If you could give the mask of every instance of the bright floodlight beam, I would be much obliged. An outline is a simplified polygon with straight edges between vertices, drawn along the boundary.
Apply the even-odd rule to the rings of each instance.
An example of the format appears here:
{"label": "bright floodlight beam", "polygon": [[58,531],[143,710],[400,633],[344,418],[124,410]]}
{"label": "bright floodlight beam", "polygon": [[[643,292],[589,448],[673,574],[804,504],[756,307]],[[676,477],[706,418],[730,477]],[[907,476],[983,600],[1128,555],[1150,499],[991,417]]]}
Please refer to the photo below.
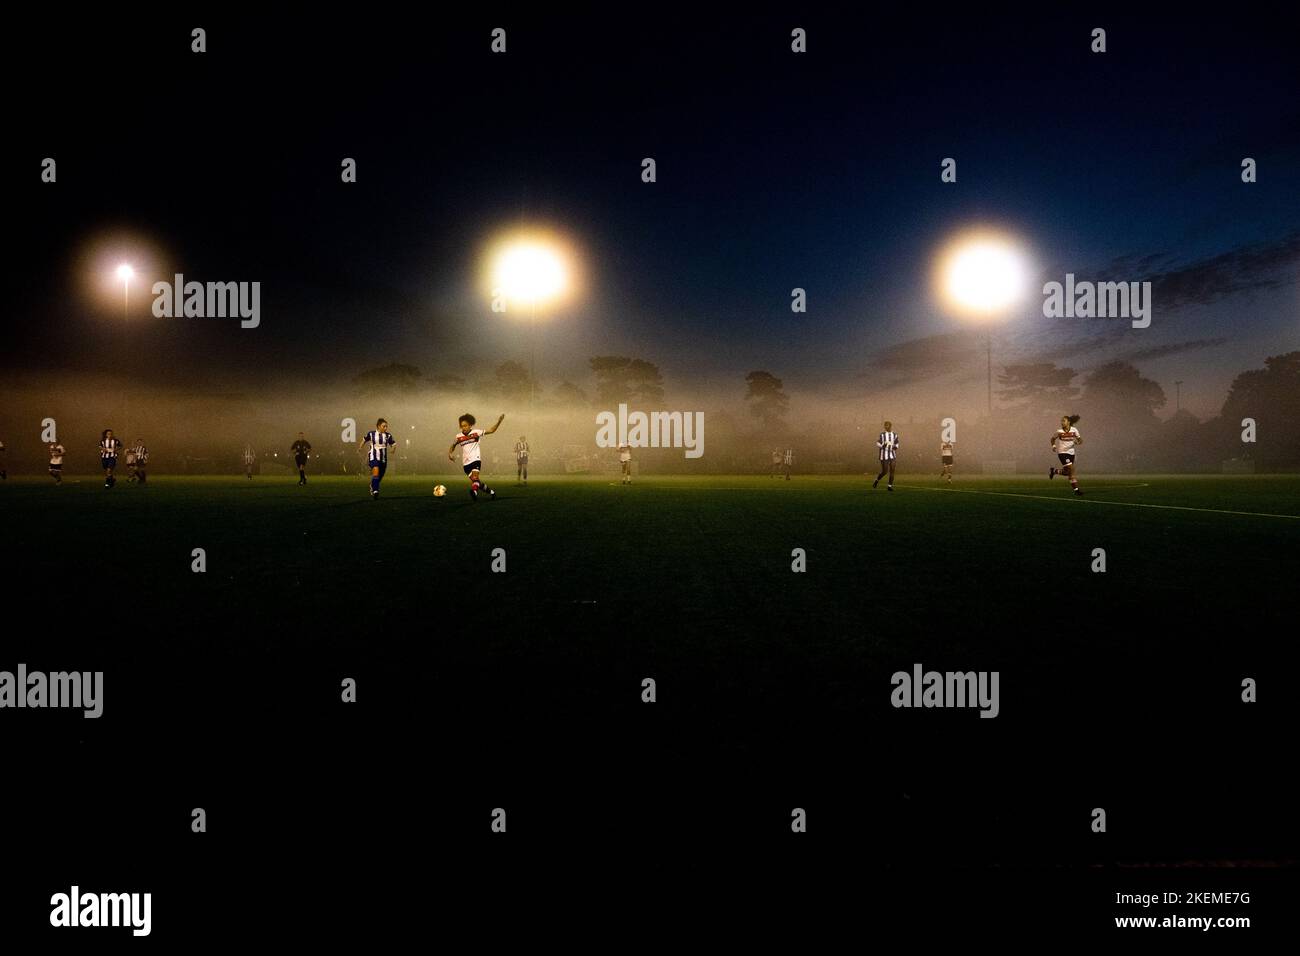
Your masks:
{"label": "bright floodlight beam", "polygon": [[1009,241],[994,237],[974,237],[955,244],[945,257],[941,275],[942,289],[946,300],[961,313],[973,318],[991,318],[1004,313],[1024,297],[1027,284],[1028,272],[1023,254]]}
{"label": "bright floodlight beam", "polygon": [[536,352],[534,320],[538,308],[562,298],[568,290],[569,272],[565,258],[556,244],[532,237],[520,237],[501,246],[492,261],[491,272],[495,294],[527,306],[529,321],[529,372],[530,386],[528,419],[531,426],[536,384],[535,370]]}
{"label": "bright floodlight beam", "polygon": [[130,280],[134,275],[134,269],[128,264],[122,263],[124,264],[119,265],[116,271],[117,277],[125,282]]}
{"label": "bright floodlight beam", "polygon": [[542,243],[533,241],[521,241],[507,246],[498,254],[493,271],[494,284],[506,298],[531,306],[541,305],[557,297],[564,292],[567,284],[567,273],[563,260],[556,250]]}
{"label": "bright floodlight beam", "polygon": [[[1026,256],[1016,242],[1006,236],[987,229],[963,234],[955,238],[940,256],[937,274],[937,284],[942,297],[951,309],[965,318],[987,323],[1005,316],[1026,294],[1030,270]],[[985,329],[987,373],[987,412],[992,419],[992,389],[991,330],[987,324]]]}

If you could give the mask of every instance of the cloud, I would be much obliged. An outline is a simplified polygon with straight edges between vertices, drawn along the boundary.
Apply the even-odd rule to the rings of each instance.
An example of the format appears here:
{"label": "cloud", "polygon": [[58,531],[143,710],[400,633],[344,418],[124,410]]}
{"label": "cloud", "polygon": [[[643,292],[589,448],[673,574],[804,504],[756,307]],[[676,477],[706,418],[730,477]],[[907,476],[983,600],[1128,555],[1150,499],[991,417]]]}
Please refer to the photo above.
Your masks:
{"label": "cloud", "polygon": [[911,340],[876,351],[869,360],[869,367],[880,371],[906,373],[909,377],[932,377],[968,368],[982,350],[980,336],[971,332],[957,332],[934,335]]}
{"label": "cloud", "polygon": [[1118,356],[1122,360],[1133,362],[1148,361],[1180,353],[1218,347],[1228,343],[1228,338],[1201,339],[1155,346],[1137,350]]}
{"label": "cloud", "polygon": [[1276,241],[1245,246],[1185,265],[1154,269],[1144,273],[1134,267],[1145,262],[1154,265],[1168,258],[1164,253],[1140,258],[1130,255],[1116,258],[1102,271],[1105,278],[1116,281],[1140,281],[1151,281],[1153,298],[1162,313],[1191,305],[1206,305],[1240,293],[1281,287],[1296,282],[1300,263],[1300,231]]}

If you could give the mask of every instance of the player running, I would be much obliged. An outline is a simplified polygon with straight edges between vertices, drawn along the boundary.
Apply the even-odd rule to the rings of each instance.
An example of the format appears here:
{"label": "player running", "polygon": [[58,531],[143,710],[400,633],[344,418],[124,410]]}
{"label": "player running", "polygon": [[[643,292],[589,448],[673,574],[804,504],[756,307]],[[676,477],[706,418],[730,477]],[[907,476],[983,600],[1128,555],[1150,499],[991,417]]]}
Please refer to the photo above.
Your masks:
{"label": "player running", "polygon": [[522,478],[522,483],[526,485],[528,476],[529,446],[525,436],[521,435],[516,443],[514,447],[517,463],[517,484]]}
{"label": "player running", "polygon": [[50,458],[49,463],[49,474],[54,480],[56,485],[61,485],[62,481],[62,477],[63,459],[65,454],[65,450],[64,446],[56,441],[49,444],[48,449]]}
{"label": "player running", "polygon": [[148,450],[142,438],[137,438],[134,446],[128,449],[128,461],[132,456],[134,460],[134,470],[131,480],[136,481],[141,484],[146,483],[147,477]]}
{"label": "player running", "polygon": [[1049,469],[1049,479],[1053,479],[1058,474],[1067,477],[1076,496],[1083,496],[1076,477],[1075,455],[1077,446],[1082,443],[1082,439],[1075,425],[1081,418],[1078,414],[1062,416],[1060,427],[1051,438],[1051,446],[1056,453],[1061,464],[1060,469],[1054,466]]}
{"label": "player running", "polygon": [[116,481],[114,474],[118,456],[123,444],[120,440],[116,439],[111,429],[105,429],[101,435],[100,449],[101,465],[105,474],[105,488],[112,488]]}
{"label": "player running", "polygon": [[297,440],[290,446],[299,474],[298,486],[305,485],[307,481],[305,470],[308,461],[311,448],[311,444],[305,440],[305,435],[300,430]]}
{"label": "player running", "polygon": [[944,440],[941,444],[941,454],[942,468],[940,478],[946,477],[950,484],[952,480],[952,472],[954,460],[953,452],[954,444],[952,441]]}
{"label": "player running", "polygon": [[619,447],[619,457],[621,472],[621,484],[631,485],[632,481],[632,457],[631,446],[625,443]]}
{"label": "player running", "polygon": [[457,446],[461,448],[463,468],[471,483],[469,493],[472,500],[477,502],[480,490],[486,492],[490,500],[496,493],[481,481],[481,463],[480,440],[483,436],[493,434],[504,420],[504,414],[500,415],[496,424],[486,430],[475,428],[476,420],[472,414],[466,413],[457,421],[460,429],[449,449],[449,460],[453,462]]}
{"label": "player running", "polygon": [[253,477],[252,470],[256,460],[256,455],[250,443],[246,445],[242,455],[242,459],[246,472],[246,477],[251,481]]}
{"label": "player running", "polygon": [[389,432],[389,426],[386,419],[378,418],[375,429],[367,433],[359,447],[363,448],[369,446],[368,462],[370,469],[370,492],[373,500],[378,498],[380,485],[386,471],[388,460],[388,449],[396,443],[395,437]]}
{"label": "player running", "polygon": [[897,450],[900,444],[899,437],[892,429],[891,421],[884,421],[884,429],[880,434],[877,443],[879,454],[881,469],[873,483],[872,488],[876,488],[880,480],[888,473],[887,491],[892,492],[893,488]]}

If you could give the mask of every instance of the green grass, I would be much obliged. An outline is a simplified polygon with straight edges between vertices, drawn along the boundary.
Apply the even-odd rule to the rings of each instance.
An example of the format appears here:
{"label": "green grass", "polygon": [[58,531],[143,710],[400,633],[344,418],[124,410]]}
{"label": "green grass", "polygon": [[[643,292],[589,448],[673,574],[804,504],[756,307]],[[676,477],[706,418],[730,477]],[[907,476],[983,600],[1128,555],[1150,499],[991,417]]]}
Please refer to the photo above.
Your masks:
{"label": "green grass", "polygon": [[[121,481],[110,491],[94,478],[69,478],[61,488],[35,479],[10,479],[1,489],[9,526],[36,545],[9,554],[36,588],[60,580],[126,605],[147,597],[156,620],[230,622],[220,647],[359,644],[383,653],[367,635],[366,607],[377,600],[392,608],[380,629],[397,636],[475,630],[479,641],[518,654],[555,631],[587,642],[594,627],[630,636],[644,653],[720,661],[771,643],[798,646],[801,657],[871,658],[907,641],[922,652],[989,649],[984,632],[998,633],[996,648],[1041,653],[1015,636],[1049,628],[1067,591],[1079,622],[1100,622],[1167,602],[1181,619],[1180,603],[1246,598],[1263,611],[1292,579],[1286,560],[1300,546],[1300,479],[1290,477],[1083,476],[1086,498],[1073,499],[1062,479],[961,477],[950,487],[929,476],[903,475],[892,494],[853,476],[639,478],[628,488],[610,478],[536,477],[527,488],[499,479],[497,500],[471,503],[462,478],[387,478],[379,501],[370,501],[364,478],[314,478],[300,489],[292,478],[162,477],[141,488]],[[191,550],[206,549],[208,572],[191,573]],[[1091,573],[1092,551],[1106,549],[1107,573]],[[506,551],[507,573],[491,574],[492,550]],[[790,570],[796,547],[808,555],[805,574]],[[436,480],[449,484],[445,499],[430,494]],[[158,632],[141,640],[169,645]]]}
{"label": "green grass", "polygon": [[[364,478],[241,478],[155,476],[143,487],[72,477],[61,487],[29,478],[0,485],[6,527],[7,661],[44,667],[108,668],[114,718],[133,707],[144,729],[161,713],[181,715],[176,732],[199,737],[261,739],[276,758],[313,738],[330,754],[339,735],[338,677],[359,675],[369,721],[358,733],[368,746],[457,748],[468,776],[523,766],[545,776],[562,753],[587,769],[653,752],[658,760],[737,758],[743,766],[772,767],[777,754],[836,768],[934,767],[951,776],[1068,781],[1086,772],[1124,789],[1215,754],[1249,767],[1271,766],[1272,715],[1286,693],[1296,555],[1300,548],[1300,479],[1290,477],[1083,476],[1087,497],[1074,500],[1064,482],[1033,477],[959,478],[950,489],[931,476],[902,475],[892,495],[859,476],[660,478],[537,478],[526,488],[498,479],[496,501],[469,502],[463,478],[387,478],[380,500],[370,501]],[[1003,675],[1000,719],[891,709],[889,675],[916,662],[935,669],[999,670]],[[1243,674],[1260,679],[1264,704],[1243,710],[1238,694]],[[638,696],[645,675],[659,681],[659,702],[646,709]],[[122,725],[95,721],[111,753]],[[1106,549],[1107,573],[1092,573],[1093,548]],[[193,548],[206,549],[207,572],[191,572]],[[507,572],[490,571],[495,548],[506,550]],[[807,571],[791,571],[793,549],[807,553]],[[430,494],[436,480],[449,485],[447,498]]]}

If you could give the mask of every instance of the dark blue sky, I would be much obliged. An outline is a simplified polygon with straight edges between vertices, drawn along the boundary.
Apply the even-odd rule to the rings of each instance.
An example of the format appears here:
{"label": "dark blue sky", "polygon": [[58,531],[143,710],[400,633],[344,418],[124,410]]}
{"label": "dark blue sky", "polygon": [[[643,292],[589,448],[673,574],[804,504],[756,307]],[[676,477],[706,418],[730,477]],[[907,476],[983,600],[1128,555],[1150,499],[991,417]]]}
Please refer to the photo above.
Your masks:
{"label": "dark blue sky", "polygon": [[[1102,327],[1048,325],[1031,303],[998,332],[1000,354],[1025,359],[1079,339],[1076,367],[1159,346],[1181,356],[1178,376],[1204,388],[1200,411],[1212,412],[1230,375],[1296,343],[1300,213],[1300,88],[1287,34],[1261,17],[1238,23],[1084,12],[1010,18],[828,11],[712,18],[682,6],[673,11],[545,18],[502,10],[430,17],[299,16],[290,21],[122,13],[27,31],[30,54],[49,84],[26,78],[11,151],[22,283],[3,341],[8,365],[84,369],[125,348],[162,357],[150,374],[199,386],[255,385],[289,367],[330,380],[391,360],[474,379],[500,360],[527,356],[523,325],[492,315],[473,281],[483,242],[506,228],[538,220],[561,228],[580,245],[589,281],[581,299],[545,325],[537,356],[542,383],[581,377],[589,354],[632,353],[660,363],[671,385],[730,381],[762,366],[795,387],[848,397],[911,384],[977,398],[983,372],[968,360],[968,328],[935,306],[928,278],[936,247],[963,225],[995,223],[1023,238],[1042,274],[1138,280],[1176,272],[1150,329],[1119,338]],[[143,297],[125,343],[108,297],[83,294],[81,252],[99,236],[130,249],[128,232],[149,243],[161,274],[263,282],[263,328],[242,332],[234,322],[151,320]],[[1242,185],[1237,166],[1244,155],[1260,162],[1259,183]],[[337,178],[342,156],[359,160],[359,183],[345,186]],[[189,53],[191,26],[208,28],[209,53]],[[508,29],[508,54],[487,52],[491,27]],[[59,183],[38,183],[38,162],[57,157]],[[789,30],[808,29],[809,53],[789,53]],[[1108,53],[1088,52],[1092,27],[1108,29]],[[958,183],[940,184],[939,160],[957,158]],[[809,313],[789,313],[792,287],[808,290]],[[658,183],[639,179],[642,156],[658,160]],[[926,338],[956,334],[960,341],[927,352]]]}

